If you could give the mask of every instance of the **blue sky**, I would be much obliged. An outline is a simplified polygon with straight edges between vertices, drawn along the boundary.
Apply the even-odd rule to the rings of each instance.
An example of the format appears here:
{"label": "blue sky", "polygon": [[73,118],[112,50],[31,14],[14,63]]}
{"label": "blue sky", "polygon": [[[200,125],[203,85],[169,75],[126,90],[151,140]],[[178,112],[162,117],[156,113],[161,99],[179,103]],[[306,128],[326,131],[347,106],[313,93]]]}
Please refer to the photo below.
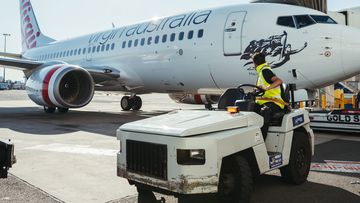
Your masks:
{"label": "blue sky", "polygon": [[[113,23],[117,26],[133,23],[157,16],[172,15],[180,12],[209,7],[231,4],[247,3],[251,0],[132,0],[128,1],[110,0],[45,0],[31,0],[42,31],[47,35],[56,39],[64,39],[111,28]],[[13,36],[7,39],[7,52],[18,53],[21,51],[21,47],[19,19],[19,0],[0,0],[0,33],[9,33]],[[329,10],[333,11],[360,6],[360,0],[328,0]],[[22,74],[16,71],[8,70],[7,75],[10,79],[17,80],[22,78]],[[0,35],[0,50],[3,51],[4,43],[3,37]],[[2,69],[0,69],[0,76],[2,76]]]}

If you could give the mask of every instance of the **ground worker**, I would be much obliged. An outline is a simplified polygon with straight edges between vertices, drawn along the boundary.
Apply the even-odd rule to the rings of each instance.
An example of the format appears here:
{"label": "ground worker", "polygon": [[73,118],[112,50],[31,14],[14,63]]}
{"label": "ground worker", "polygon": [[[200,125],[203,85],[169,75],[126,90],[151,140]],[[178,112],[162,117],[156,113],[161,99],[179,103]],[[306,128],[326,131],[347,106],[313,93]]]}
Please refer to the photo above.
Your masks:
{"label": "ground worker", "polygon": [[275,75],[270,67],[266,62],[264,54],[260,53],[255,53],[252,57],[252,59],[258,74],[258,77],[256,85],[262,88],[265,92],[263,96],[258,96],[256,99],[255,113],[256,112],[262,116],[263,116],[264,120],[264,124],[262,128],[261,128],[264,139],[266,138],[269,126],[271,119],[275,113],[279,112],[283,112],[287,104],[284,101],[281,96],[282,90],[281,86],[283,82],[280,78]]}

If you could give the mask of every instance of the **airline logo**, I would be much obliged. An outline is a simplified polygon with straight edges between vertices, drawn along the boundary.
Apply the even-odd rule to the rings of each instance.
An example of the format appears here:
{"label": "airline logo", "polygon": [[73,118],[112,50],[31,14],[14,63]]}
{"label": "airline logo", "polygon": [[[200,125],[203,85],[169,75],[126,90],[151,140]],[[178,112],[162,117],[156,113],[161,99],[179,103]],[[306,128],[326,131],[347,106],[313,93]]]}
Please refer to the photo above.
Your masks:
{"label": "airline logo", "polygon": [[172,29],[179,28],[187,26],[198,25],[207,23],[211,15],[212,10],[206,10],[204,11],[193,12],[188,14],[174,16],[160,19],[135,25],[127,28],[118,29],[110,31],[99,33],[92,35],[89,39],[89,44],[95,43],[104,44],[111,40],[115,38],[120,38],[124,36],[127,37],[131,37],[137,35],[162,31],[166,29]]}
{"label": "airline logo", "polygon": [[[283,33],[279,35],[273,35],[266,39],[255,40],[251,41],[245,50],[243,55],[241,56],[241,60],[247,60],[250,62],[245,63],[244,67],[252,64],[251,58],[251,54],[259,52],[264,54],[267,58],[269,65],[273,68],[277,68],[281,66],[290,61],[290,56],[298,53],[304,50],[308,45],[307,41],[304,44],[304,46],[298,49],[293,49],[291,44],[288,41],[288,35],[286,31],[283,31]],[[254,69],[254,67],[250,67],[249,70]]]}
{"label": "airline logo", "polygon": [[37,26],[30,1],[31,0],[21,0],[20,9],[21,9],[22,33],[23,39],[25,44],[28,49],[35,48],[37,45],[37,39],[40,35],[41,34]]}

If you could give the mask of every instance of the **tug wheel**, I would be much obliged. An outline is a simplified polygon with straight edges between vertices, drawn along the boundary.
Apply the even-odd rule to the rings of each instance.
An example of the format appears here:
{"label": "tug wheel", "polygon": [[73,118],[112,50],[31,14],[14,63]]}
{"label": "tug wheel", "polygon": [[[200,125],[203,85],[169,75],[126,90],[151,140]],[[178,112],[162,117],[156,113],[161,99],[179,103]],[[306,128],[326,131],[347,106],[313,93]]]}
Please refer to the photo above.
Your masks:
{"label": "tug wheel", "polygon": [[281,168],[280,169],[281,174],[285,181],[292,184],[298,185],[304,183],[307,179],[310,170],[311,160],[311,148],[310,143],[308,137],[306,133],[301,131],[294,131],[289,163],[288,165]]}
{"label": "tug wheel", "polygon": [[248,162],[245,158],[241,156],[233,157],[224,159],[221,171],[218,188],[218,203],[228,202],[239,203],[250,202],[250,199],[253,188],[253,181],[251,168]]}

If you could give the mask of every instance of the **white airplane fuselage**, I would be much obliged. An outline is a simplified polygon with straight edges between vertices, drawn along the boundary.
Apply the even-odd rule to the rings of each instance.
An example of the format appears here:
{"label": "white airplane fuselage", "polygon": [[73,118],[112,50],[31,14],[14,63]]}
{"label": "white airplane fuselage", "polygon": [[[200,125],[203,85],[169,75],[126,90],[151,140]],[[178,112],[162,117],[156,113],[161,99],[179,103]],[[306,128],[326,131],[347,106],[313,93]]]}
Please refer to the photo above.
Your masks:
{"label": "white airplane fuselage", "polygon": [[[326,15],[317,11],[301,7],[276,4],[248,4],[209,9],[157,19],[84,36],[64,41],[57,41],[45,46],[28,50],[22,55],[26,58],[43,61],[57,60],[83,67],[112,67],[120,72],[119,83],[108,89],[141,93],[178,93],[183,92],[195,94],[211,94],[215,92],[221,92],[226,88],[246,83],[255,84],[257,75],[249,58],[249,52],[261,51],[267,53],[267,61],[275,66],[274,71],[285,83],[295,83],[299,89],[312,89],[322,87],[350,77],[360,72],[359,58],[360,54],[360,31],[352,28],[336,24],[326,24],[316,23],[302,28],[277,25],[278,18],[282,16],[311,15]],[[163,42],[164,35],[167,40]]]}

